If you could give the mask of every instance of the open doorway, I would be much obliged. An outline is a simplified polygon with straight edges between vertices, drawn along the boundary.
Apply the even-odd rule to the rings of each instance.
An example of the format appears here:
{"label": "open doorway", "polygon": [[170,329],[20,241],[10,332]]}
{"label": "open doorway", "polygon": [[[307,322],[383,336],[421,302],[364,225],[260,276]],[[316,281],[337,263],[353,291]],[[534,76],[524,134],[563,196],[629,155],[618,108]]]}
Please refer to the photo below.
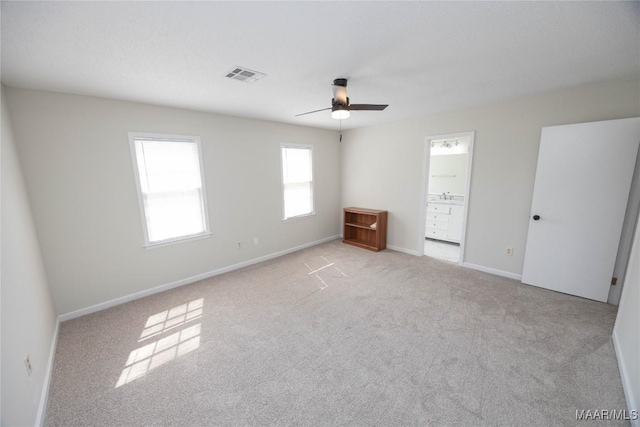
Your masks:
{"label": "open doorway", "polygon": [[474,132],[463,132],[459,133],[432,136],[425,138],[424,171],[424,176],[421,206],[420,249],[420,254],[460,264],[463,262],[466,225],[468,206],[474,136]]}

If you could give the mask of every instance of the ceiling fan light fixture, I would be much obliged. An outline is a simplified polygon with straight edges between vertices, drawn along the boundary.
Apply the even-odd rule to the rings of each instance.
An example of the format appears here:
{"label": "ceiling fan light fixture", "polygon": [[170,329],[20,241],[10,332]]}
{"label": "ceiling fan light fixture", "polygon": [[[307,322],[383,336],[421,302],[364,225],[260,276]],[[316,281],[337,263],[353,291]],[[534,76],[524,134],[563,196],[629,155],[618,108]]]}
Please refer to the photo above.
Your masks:
{"label": "ceiling fan light fixture", "polygon": [[345,109],[334,109],[331,114],[332,118],[340,120],[349,118],[350,116],[350,111]]}
{"label": "ceiling fan light fixture", "polygon": [[345,82],[345,86],[334,85],[333,88],[333,101],[336,103],[344,105],[348,104],[348,100],[346,90],[346,84]]}

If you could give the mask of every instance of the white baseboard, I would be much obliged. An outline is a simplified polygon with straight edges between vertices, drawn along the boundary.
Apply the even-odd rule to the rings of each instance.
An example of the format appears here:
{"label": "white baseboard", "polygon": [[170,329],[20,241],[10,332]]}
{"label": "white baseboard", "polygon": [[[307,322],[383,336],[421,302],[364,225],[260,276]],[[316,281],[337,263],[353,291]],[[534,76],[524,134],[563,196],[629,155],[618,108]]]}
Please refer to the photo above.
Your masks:
{"label": "white baseboard", "polygon": [[505,271],[470,263],[464,261],[462,264],[463,267],[480,271],[504,277],[521,281],[523,275],[519,274]]}
{"label": "white baseboard", "polygon": [[35,423],[35,427],[39,427],[43,425],[46,410],[47,406],[50,383],[52,375],[53,365],[56,350],[58,331],[59,331],[60,319],[57,319],[52,339],[49,356],[45,373],[37,415]]}
{"label": "white baseboard", "polygon": [[[390,249],[399,252],[405,253],[410,255],[419,256],[418,252],[414,250],[407,249],[405,248],[387,244],[385,248]],[[343,234],[341,234],[336,237],[341,239],[343,238]]]}
{"label": "white baseboard", "polygon": [[405,248],[392,245],[387,245],[386,247],[389,249],[411,255],[415,256],[419,256],[419,255],[418,251],[407,249]]}
{"label": "white baseboard", "polygon": [[[631,379],[628,374],[627,365],[624,356],[619,347],[619,343],[617,333],[618,332],[614,329],[612,336],[613,343],[618,365],[627,407],[628,415],[633,410],[640,411],[640,408],[635,406],[638,401],[633,391],[631,383]],[[640,417],[635,420],[630,420],[631,425],[634,427],[640,427]]]}
{"label": "white baseboard", "polygon": [[84,308],[60,315],[58,320],[62,322],[86,315],[141,298],[195,282],[238,269],[278,257],[339,238],[338,234],[329,237],[270,254],[207,272],[141,291]]}

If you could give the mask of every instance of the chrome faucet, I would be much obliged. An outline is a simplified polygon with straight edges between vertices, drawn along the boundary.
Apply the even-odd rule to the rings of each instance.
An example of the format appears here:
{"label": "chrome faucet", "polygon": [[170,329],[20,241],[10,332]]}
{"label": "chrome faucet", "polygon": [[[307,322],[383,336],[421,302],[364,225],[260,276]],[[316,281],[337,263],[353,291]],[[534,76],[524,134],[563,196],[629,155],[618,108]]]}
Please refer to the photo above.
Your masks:
{"label": "chrome faucet", "polygon": [[447,198],[446,193],[443,192],[440,198],[446,200],[447,200]]}

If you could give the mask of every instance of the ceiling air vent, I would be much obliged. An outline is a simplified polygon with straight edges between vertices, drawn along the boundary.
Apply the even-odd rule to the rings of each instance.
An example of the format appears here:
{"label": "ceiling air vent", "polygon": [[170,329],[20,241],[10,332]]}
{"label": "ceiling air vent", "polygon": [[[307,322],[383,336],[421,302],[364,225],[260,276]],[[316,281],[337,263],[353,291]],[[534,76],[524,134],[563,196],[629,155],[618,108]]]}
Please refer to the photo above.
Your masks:
{"label": "ceiling air vent", "polygon": [[235,67],[226,73],[226,77],[235,80],[242,81],[246,83],[252,83],[266,76],[266,74],[248,69],[243,67]]}

